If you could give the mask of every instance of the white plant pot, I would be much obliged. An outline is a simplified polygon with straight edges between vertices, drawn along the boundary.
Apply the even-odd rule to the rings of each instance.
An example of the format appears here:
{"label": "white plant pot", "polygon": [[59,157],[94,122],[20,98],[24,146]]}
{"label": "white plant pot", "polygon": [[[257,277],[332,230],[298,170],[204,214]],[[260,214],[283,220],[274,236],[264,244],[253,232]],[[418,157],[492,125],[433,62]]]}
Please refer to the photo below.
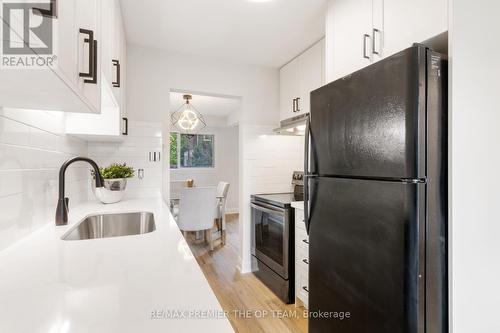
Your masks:
{"label": "white plant pot", "polygon": [[121,178],[119,179],[104,179],[104,187],[100,188],[96,188],[94,182],[92,182],[92,185],[95,196],[104,204],[110,204],[118,202],[122,200],[125,194],[127,183],[127,178]]}

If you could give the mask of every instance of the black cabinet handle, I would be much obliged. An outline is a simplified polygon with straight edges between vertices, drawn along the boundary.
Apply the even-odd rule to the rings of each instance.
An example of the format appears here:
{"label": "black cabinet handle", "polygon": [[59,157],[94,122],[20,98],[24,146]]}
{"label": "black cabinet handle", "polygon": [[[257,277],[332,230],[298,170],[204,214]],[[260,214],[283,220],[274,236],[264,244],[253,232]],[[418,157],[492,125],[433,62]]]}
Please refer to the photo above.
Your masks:
{"label": "black cabinet handle", "polygon": [[309,241],[307,239],[303,239],[302,242],[309,245]]}
{"label": "black cabinet handle", "polygon": [[309,261],[307,259],[303,259],[302,262],[306,263],[304,264],[309,264]]}
{"label": "black cabinet handle", "polygon": [[113,87],[115,87],[119,88],[120,86],[121,79],[120,78],[121,70],[119,60],[112,60],[113,66],[116,67],[116,81],[114,82],[112,82]]}
{"label": "black cabinet handle", "polygon": [[98,74],[97,67],[97,62],[98,54],[97,56],[98,48],[97,42],[98,41],[94,40],[93,45],[93,78],[89,80],[84,80],[85,83],[96,84],[97,84],[97,78]]}
{"label": "black cabinet handle", "polygon": [[379,33],[380,35],[380,30],[373,28],[372,39],[372,53],[378,55],[380,54],[378,53],[380,52],[376,51],[376,34]]}
{"label": "black cabinet handle", "polygon": [[84,42],[89,44],[89,71],[85,73],[80,72],[79,77],[87,78],[83,81],[86,83],[97,84],[97,42],[94,38],[94,32],[91,30],[80,28],[79,32],[88,36],[89,37],[84,39]]}
{"label": "black cabinet handle", "polygon": [[303,286],[302,289],[308,293],[309,293],[309,291],[307,287],[305,286]]}
{"label": "black cabinet handle", "polygon": [[296,98],[296,107],[297,105],[296,109],[296,112],[300,112],[300,98]]}
{"label": "black cabinet handle", "polygon": [[34,7],[33,10],[33,14],[36,15],[52,18],[57,18],[57,0],[50,0],[49,7],[49,9],[46,9]]}
{"label": "black cabinet handle", "polygon": [[296,99],[293,99],[292,108],[292,112],[295,113],[296,111]]}
{"label": "black cabinet handle", "polygon": [[370,38],[370,35],[366,34],[364,34],[363,39],[363,58],[370,59],[370,58],[367,54],[367,50],[366,43],[368,38]]}
{"label": "black cabinet handle", "polygon": [[123,133],[122,131],[122,135],[128,135],[128,118],[124,117],[122,118],[123,120],[125,125],[125,129]]}

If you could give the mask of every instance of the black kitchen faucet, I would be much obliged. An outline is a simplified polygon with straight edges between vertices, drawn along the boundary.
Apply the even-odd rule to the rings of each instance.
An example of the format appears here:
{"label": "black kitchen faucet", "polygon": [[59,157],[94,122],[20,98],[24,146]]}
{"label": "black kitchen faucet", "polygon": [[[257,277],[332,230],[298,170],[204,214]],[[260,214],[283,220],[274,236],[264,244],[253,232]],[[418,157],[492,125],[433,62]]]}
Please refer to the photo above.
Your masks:
{"label": "black kitchen faucet", "polygon": [[64,162],[60,169],[59,174],[59,197],[57,206],[56,210],[55,221],[56,226],[67,225],[68,221],[68,207],[69,199],[65,197],[65,173],[68,166],[75,162],[79,162],[80,161],[89,163],[93,167],[95,174],[96,189],[97,188],[103,187],[104,182],[98,166],[94,161],[88,158],[84,157],[75,157]]}

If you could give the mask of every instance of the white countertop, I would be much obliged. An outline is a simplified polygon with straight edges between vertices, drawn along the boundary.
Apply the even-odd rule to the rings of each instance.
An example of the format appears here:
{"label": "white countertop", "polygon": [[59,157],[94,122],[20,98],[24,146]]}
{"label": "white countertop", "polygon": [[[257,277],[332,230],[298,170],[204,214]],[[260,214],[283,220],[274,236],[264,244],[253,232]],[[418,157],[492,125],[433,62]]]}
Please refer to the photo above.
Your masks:
{"label": "white countertop", "polygon": [[304,210],[304,202],[302,201],[295,201],[297,202],[292,202],[291,205],[293,208],[301,210]]}
{"label": "white countertop", "polygon": [[[19,333],[100,333],[199,332],[233,332],[231,325],[222,313],[221,307],[166,206],[161,199],[147,199],[127,200],[108,206],[93,201],[77,207],[70,207],[69,225],[57,227],[52,223],[0,253],[0,332]],[[139,211],[154,212],[156,231],[142,235],[78,241],[63,241],[59,237],[88,214]],[[204,311],[192,316],[183,310]],[[168,319],[168,314],[177,318]]]}

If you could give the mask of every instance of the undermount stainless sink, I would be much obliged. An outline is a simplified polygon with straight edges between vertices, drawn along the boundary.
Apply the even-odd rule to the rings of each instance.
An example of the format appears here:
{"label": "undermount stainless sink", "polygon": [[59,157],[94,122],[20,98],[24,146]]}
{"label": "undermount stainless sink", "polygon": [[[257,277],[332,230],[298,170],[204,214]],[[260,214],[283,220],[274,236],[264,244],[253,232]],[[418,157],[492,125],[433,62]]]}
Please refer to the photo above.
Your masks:
{"label": "undermount stainless sink", "polygon": [[66,233],[61,238],[68,241],[75,240],[81,240],[116,237],[134,235],[144,234],[152,232],[156,230],[154,218],[154,214],[147,212],[137,212],[135,213],[109,214],[92,215],[87,217]]}

